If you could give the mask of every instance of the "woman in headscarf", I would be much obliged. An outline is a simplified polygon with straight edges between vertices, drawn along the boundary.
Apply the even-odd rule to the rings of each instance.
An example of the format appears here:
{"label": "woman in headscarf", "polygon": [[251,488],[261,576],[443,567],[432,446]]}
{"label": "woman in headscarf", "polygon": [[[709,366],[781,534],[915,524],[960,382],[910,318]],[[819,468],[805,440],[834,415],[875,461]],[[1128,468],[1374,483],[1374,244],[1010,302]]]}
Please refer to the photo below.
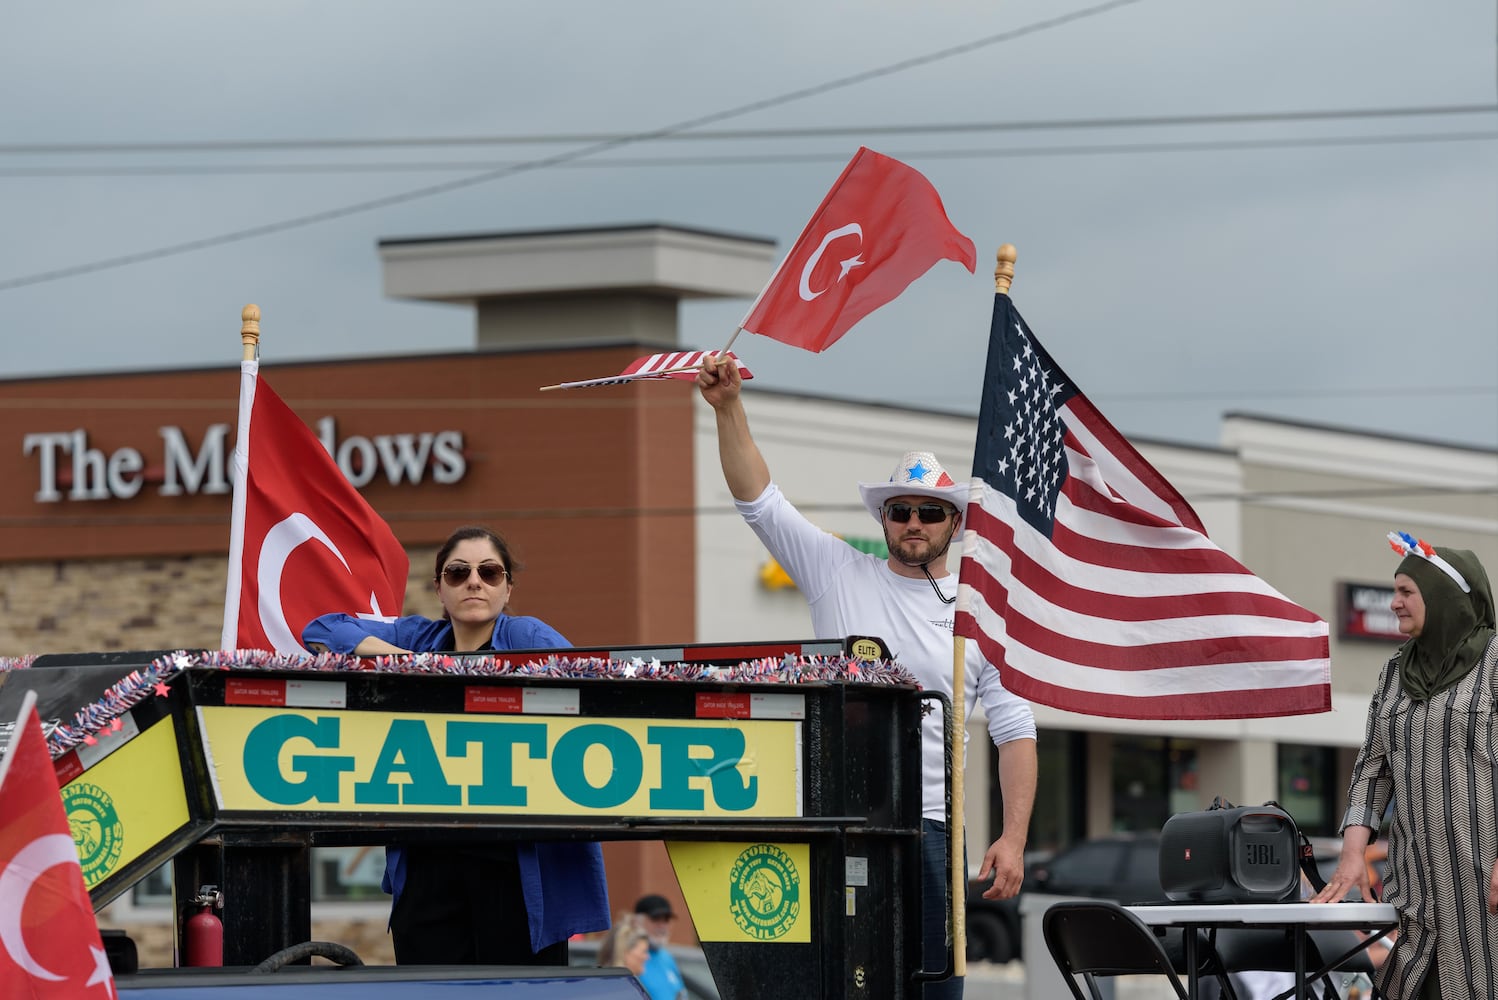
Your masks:
{"label": "woman in headscarf", "polygon": [[1385,885],[1386,900],[1399,912],[1399,938],[1377,976],[1380,991],[1394,1000],[1429,998],[1489,1000],[1498,994],[1498,799],[1494,796],[1498,746],[1494,731],[1495,706],[1498,702],[1498,643],[1495,639],[1493,597],[1486,570],[1471,551],[1433,546],[1398,532],[1388,537],[1404,558],[1397,568],[1392,609],[1407,640],[1383,669],[1369,709],[1365,741],[1354,766],[1342,831],[1344,839],[1338,868],[1314,902],[1335,902],[1354,886],[1371,899],[1364,853],[1392,800]]}

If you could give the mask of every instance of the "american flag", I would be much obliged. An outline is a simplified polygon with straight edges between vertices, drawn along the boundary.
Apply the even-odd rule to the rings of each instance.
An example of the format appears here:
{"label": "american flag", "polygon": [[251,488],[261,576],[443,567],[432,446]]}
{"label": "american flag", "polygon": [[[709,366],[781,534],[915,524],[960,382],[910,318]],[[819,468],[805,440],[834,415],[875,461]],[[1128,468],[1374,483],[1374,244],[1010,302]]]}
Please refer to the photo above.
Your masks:
{"label": "american flag", "polygon": [[[697,351],[693,352],[674,352],[651,355],[634,361],[621,372],[621,376],[656,379],[671,378],[694,380],[698,369],[707,357],[716,352]],[[727,357],[737,362],[744,378],[752,378],[733,352],[728,352]]]}
{"label": "american flag", "polygon": [[1005,688],[1029,700],[1082,714],[1135,719],[1219,719],[1284,716],[1331,710],[1328,625],[1280,594],[1211,542],[1191,506],[1102,416],[1041,347],[1004,293],[995,302],[964,543],[955,632],[977,642],[986,659],[999,667]]}
{"label": "american flag", "polygon": [[[668,352],[643,357],[631,362],[619,375],[559,383],[542,389],[568,389],[620,384],[643,380],[694,380],[703,361],[710,355],[723,352],[694,351],[690,352]],[[732,351],[725,355],[737,364],[742,378],[747,380],[755,377]]]}

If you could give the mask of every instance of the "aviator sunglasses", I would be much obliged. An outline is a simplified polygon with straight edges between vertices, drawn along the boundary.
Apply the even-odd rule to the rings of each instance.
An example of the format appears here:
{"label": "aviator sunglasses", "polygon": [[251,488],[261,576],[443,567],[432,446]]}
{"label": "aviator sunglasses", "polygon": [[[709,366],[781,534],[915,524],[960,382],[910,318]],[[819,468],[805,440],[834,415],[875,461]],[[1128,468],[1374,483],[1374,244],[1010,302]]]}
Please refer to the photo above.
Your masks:
{"label": "aviator sunglasses", "polygon": [[901,502],[893,502],[885,505],[883,509],[886,518],[895,523],[908,523],[913,512],[922,524],[939,524],[948,519],[955,512],[950,508],[940,503],[924,503],[917,506]]}
{"label": "aviator sunglasses", "polygon": [[495,563],[483,563],[474,568],[465,563],[455,562],[445,566],[441,574],[449,586],[457,587],[463,585],[470,579],[473,569],[477,569],[480,580],[488,586],[497,586],[509,576],[507,570]]}

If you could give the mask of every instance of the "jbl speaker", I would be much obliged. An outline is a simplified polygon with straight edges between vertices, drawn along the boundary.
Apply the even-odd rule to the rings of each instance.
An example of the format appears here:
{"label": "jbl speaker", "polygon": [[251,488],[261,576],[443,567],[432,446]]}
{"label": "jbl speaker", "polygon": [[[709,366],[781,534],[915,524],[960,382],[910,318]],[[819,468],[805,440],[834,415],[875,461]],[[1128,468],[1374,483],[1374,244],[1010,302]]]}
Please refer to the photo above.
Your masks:
{"label": "jbl speaker", "polygon": [[1299,832],[1291,816],[1277,806],[1215,808],[1171,816],[1162,829],[1159,858],[1160,881],[1167,898],[1174,901],[1207,902],[1277,902],[1299,898]]}

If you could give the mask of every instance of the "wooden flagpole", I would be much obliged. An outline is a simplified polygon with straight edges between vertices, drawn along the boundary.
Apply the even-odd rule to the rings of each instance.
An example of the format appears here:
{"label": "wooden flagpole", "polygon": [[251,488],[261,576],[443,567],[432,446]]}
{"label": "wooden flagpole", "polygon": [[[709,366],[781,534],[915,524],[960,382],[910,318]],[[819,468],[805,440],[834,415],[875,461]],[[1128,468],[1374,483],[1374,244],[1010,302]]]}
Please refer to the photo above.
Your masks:
{"label": "wooden flagpole", "polygon": [[244,363],[257,362],[260,333],[260,311],[257,305],[249,304],[243,307],[241,331],[242,359],[238,380],[236,429],[236,438],[232,461],[235,467],[231,505],[231,519],[226,581],[224,621],[220,644],[221,649],[231,650],[238,647],[238,621],[242,590],[242,579],[247,471],[244,460],[252,395],[247,398]]}
{"label": "wooden flagpole", "polygon": [[241,335],[243,355],[242,361],[253,361],[258,359],[258,348],[260,333],[260,311],[257,305],[249,304],[242,309],[242,320]]}
{"label": "wooden flagpole", "polygon": [[[953,976],[966,976],[966,882],[964,814],[965,810],[965,754],[966,700],[965,639],[954,635],[952,718],[953,743],[947,748],[953,764],[949,841],[951,848],[949,859],[952,903],[951,918],[951,936],[953,944]],[[995,273],[995,292],[1007,294],[1013,279],[1017,250],[1012,244],[1004,244],[998,249]],[[960,602],[957,610],[967,611],[967,592],[959,587]]]}

